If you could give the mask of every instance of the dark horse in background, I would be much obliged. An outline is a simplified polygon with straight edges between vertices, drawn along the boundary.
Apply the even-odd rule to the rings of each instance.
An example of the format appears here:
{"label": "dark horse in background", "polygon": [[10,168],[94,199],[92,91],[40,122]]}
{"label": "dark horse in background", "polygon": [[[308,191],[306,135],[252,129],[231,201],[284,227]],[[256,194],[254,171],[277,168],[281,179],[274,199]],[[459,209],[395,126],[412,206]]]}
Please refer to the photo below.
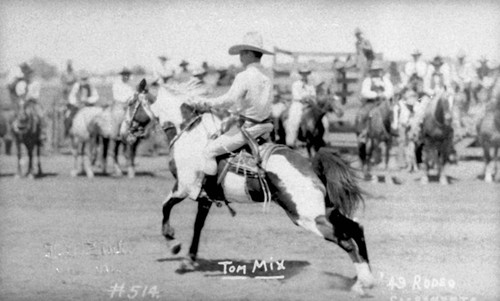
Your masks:
{"label": "dark horse in background", "polygon": [[[490,90],[485,93],[484,114],[477,125],[478,139],[483,149],[484,155],[484,167],[483,171],[484,175],[484,181],[489,183],[494,182],[498,169],[498,151],[500,147],[500,82],[498,73],[495,82]],[[493,157],[491,154],[491,149],[493,149]]]}
{"label": "dark horse in background", "polygon": [[384,158],[385,170],[387,171],[389,166],[390,152],[392,141],[391,127],[392,113],[391,103],[389,99],[379,99],[372,103],[365,104],[366,107],[361,110],[366,110],[368,114],[364,114],[360,111],[357,116],[355,121],[356,127],[356,132],[358,139],[358,153],[362,164],[362,168],[365,180],[378,181],[377,177],[373,177],[371,174],[371,169],[374,162],[374,155],[376,151],[378,151],[381,143],[385,144]]}
{"label": "dark horse in background", "polygon": [[316,100],[305,101],[301,101],[302,106],[300,110],[295,108],[290,111],[290,106],[275,122],[275,132],[278,132],[279,140],[274,141],[277,143],[285,143],[290,147],[296,147],[298,141],[304,143],[310,158],[322,147],[327,146],[324,140],[324,136],[326,129],[323,120],[327,113],[334,112],[337,116],[342,117],[344,112],[335,102],[340,99],[335,95],[321,92],[322,86],[321,84],[316,87],[317,95]]}
{"label": "dark horse in background", "polygon": [[423,156],[424,174],[420,182],[425,185],[429,181],[428,177],[429,171],[433,165],[436,167],[439,181],[442,185],[448,185],[448,180],[445,171],[446,164],[454,162],[454,152],[453,145],[454,131],[452,125],[452,110],[449,95],[445,94],[439,94],[427,100],[424,109],[424,114],[421,126],[421,139],[423,143]]}
{"label": "dark horse in background", "polygon": [[22,155],[22,144],[26,147],[28,158],[28,169],[24,175],[31,179],[34,179],[33,154],[36,148],[37,162],[37,175],[41,177],[42,173],[41,161],[40,159],[42,143],[41,137],[42,129],[42,117],[37,112],[36,106],[39,105],[33,100],[26,100],[20,97],[19,102],[19,107],[12,124],[12,130],[17,148],[17,170],[16,177],[21,177],[22,175],[21,161]]}

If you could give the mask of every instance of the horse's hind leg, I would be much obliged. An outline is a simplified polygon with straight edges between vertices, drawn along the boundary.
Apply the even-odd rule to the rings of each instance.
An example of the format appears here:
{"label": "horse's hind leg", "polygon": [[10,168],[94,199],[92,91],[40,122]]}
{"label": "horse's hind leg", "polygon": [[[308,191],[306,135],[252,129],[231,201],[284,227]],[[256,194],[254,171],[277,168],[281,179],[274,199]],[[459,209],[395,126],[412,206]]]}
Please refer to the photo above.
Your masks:
{"label": "horse's hind leg", "polygon": [[333,242],[339,245],[342,249],[346,251],[353,262],[357,273],[357,281],[351,289],[357,292],[364,295],[363,288],[372,288],[374,285],[374,278],[371,272],[363,228],[360,224],[346,217],[336,209],[328,213],[328,218],[323,215],[316,218],[316,226],[326,240]]}

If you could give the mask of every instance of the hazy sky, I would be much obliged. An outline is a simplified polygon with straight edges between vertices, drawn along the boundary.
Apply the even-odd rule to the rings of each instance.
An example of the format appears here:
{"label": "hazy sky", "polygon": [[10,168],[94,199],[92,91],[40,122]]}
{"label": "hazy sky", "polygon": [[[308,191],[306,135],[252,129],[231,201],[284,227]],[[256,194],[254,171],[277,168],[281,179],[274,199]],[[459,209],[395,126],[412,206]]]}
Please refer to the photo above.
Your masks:
{"label": "hazy sky", "polygon": [[[354,51],[354,40],[353,31],[358,26],[363,30],[377,52],[383,52],[386,59],[406,59],[414,48],[420,49],[428,59],[438,53],[453,57],[461,47],[475,60],[485,54],[489,59],[500,60],[500,1],[340,1],[324,0],[284,1],[223,1],[156,1],[152,0],[128,1],[64,1],[60,0],[18,1],[1,0],[0,5],[0,71],[36,55],[44,58],[62,68],[68,58],[73,59],[77,69],[84,68],[95,71],[101,71],[139,64],[151,68],[159,54],[165,54],[177,62],[185,58],[195,66],[205,60],[216,65],[238,64],[238,58],[227,55],[227,49],[232,45],[240,42],[245,32],[255,30],[262,32],[266,48],[278,47],[293,50],[316,51]],[[271,60],[267,58],[265,63],[270,64]]]}

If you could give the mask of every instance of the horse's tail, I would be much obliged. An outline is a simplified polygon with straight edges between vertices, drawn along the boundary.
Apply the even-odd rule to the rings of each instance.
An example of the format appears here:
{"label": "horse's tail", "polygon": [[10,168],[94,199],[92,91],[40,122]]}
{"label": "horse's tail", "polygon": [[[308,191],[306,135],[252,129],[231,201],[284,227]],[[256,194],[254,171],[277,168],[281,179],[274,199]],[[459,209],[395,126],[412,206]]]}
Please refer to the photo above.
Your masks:
{"label": "horse's tail", "polygon": [[335,153],[324,148],[321,148],[316,154],[312,161],[313,167],[316,173],[320,178],[326,187],[328,199],[332,205],[340,210],[344,214],[351,218],[353,214],[358,207],[360,203],[364,203],[363,195],[364,193],[357,183],[357,177],[352,167],[336,153]]}

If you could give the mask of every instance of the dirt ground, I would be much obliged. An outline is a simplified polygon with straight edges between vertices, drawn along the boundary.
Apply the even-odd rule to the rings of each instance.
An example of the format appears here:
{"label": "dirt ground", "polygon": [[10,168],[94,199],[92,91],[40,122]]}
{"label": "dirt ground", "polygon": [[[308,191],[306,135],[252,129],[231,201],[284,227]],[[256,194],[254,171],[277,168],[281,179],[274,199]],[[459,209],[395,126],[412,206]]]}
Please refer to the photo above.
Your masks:
{"label": "dirt ground", "polygon": [[[172,213],[172,224],[184,246],[179,256],[169,255],[164,239],[160,234],[161,204],[174,183],[167,169],[167,157],[138,157],[138,176],[134,179],[98,175],[93,179],[70,177],[71,157],[61,155],[43,156],[44,177],[33,180],[13,178],[15,157],[2,155],[0,161],[0,300],[279,300],[351,300],[359,298],[349,291],[356,273],[347,255],[337,246],[327,242],[292,224],[281,208],[273,203],[265,214],[260,205],[233,205],[238,215],[233,219],[226,208],[213,207],[202,235],[200,250],[201,265],[198,271],[182,274],[177,273],[181,256],[187,253],[197,204],[187,200],[177,206]],[[393,173],[404,181],[402,185],[360,183],[367,192],[366,207],[358,212],[357,217],[364,226],[372,270],[377,282],[376,287],[369,291],[371,300],[500,300],[500,183],[488,185],[476,179],[482,168],[478,161],[466,161],[450,168],[451,185],[444,187],[435,182],[422,186],[418,181],[419,174]],[[281,279],[260,279],[271,276],[285,276]],[[267,272],[263,270],[262,261],[266,261]]]}

